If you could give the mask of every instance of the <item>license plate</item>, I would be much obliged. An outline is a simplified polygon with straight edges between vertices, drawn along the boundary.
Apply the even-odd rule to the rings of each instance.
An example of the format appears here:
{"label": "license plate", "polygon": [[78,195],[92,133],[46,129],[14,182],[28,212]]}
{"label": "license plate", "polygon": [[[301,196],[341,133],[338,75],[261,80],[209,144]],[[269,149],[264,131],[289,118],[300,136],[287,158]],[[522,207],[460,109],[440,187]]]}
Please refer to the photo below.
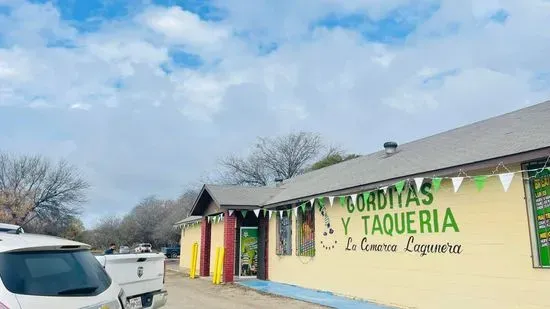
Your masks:
{"label": "license plate", "polygon": [[138,298],[133,298],[129,300],[130,309],[140,309],[142,308],[142,304],[141,297],[136,297]]}

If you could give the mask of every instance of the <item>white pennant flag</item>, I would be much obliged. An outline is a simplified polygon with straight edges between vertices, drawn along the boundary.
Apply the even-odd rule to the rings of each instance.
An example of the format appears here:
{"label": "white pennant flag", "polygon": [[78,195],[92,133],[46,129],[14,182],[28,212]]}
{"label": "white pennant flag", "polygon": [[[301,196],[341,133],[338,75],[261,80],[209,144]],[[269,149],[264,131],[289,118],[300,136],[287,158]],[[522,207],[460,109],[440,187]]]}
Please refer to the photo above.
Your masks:
{"label": "white pennant flag", "polygon": [[351,194],[350,196],[354,205],[357,205],[357,194]]}
{"label": "white pennant flag", "polygon": [[505,192],[507,192],[510,186],[514,176],[514,173],[503,173],[505,174],[500,174],[498,175]]}
{"label": "white pennant flag", "polygon": [[282,219],[283,215],[283,211],[281,210],[278,211],[278,212],[281,219]]}
{"label": "white pennant flag", "polygon": [[315,202],[315,198],[314,198],[310,200],[311,206],[313,207]]}
{"label": "white pennant flag", "polygon": [[260,209],[254,209],[253,211],[257,218],[258,216],[259,218]]}
{"label": "white pennant flag", "polygon": [[458,192],[459,189],[463,181],[464,177],[452,177],[452,181],[455,193]]}
{"label": "white pennant flag", "polygon": [[228,211],[229,216],[233,216],[232,215],[234,211],[235,210],[228,210]]}
{"label": "white pennant flag", "polygon": [[416,184],[416,189],[419,190],[421,188],[424,178],[420,177],[416,178],[414,178],[415,186]]}
{"label": "white pennant flag", "polygon": [[383,191],[385,195],[387,192],[388,186],[385,186],[381,188]]}
{"label": "white pennant flag", "polygon": [[336,197],[332,196],[327,197],[329,198],[329,202],[331,207],[333,206],[334,198]]}
{"label": "white pennant flag", "polygon": [[295,218],[296,216],[297,218],[298,211],[298,207],[294,207],[296,208],[293,208]]}
{"label": "white pennant flag", "polygon": [[269,210],[268,213],[269,220],[270,218],[271,220],[271,218],[273,211]]}

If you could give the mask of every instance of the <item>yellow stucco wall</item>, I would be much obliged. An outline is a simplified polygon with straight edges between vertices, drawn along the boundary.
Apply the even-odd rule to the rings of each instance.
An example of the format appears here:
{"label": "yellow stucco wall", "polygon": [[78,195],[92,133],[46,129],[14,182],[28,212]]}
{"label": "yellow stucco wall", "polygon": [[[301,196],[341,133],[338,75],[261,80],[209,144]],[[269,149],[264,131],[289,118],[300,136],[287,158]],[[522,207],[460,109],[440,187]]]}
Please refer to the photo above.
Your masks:
{"label": "yellow stucco wall", "polygon": [[192,246],[195,241],[199,244],[199,253],[197,256],[196,273],[198,274],[199,270],[200,260],[200,252],[201,232],[201,228],[200,224],[182,229],[181,234],[180,247],[181,245],[180,269],[184,270],[189,271],[191,267]]}
{"label": "yellow stucco wall", "polygon": [[221,221],[217,223],[212,223],[211,228],[211,237],[210,260],[210,273],[213,274],[214,272],[215,263],[216,259],[216,249],[219,247],[223,247],[224,243],[224,223],[225,222]]}
{"label": "yellow stucco wall", "polygon": [[[316,240],[316,257],[296,257],[296,221],[293,219],[293,256],[279,256],[275,255],[276,233],[276,219],[272,216],[269,227],[269,280],[338,293],[384,304],[408,308],[436,309],[445,308],[548,308],[550,303],[547,296],[550,283],[550,269],[536,269],[532,267],[529,227],[521,175],[516,174],[508,193],[504,192],[498,177],[490,177],[483,190],[478,193],[474,181],[465,179],[458,193],[454,193],[451,180],[444,180],[431,205],[411,206],[401,209],[397,208],[349,214],[345,207],[340,207],[336,198],[333,207],[327,206],[330,219],[335,232],[331,236],[323,237],[324,222],[317,207],[315,216]],[[450,229],[443,233],[423,233],[395,235],[371,235],[372,218],[369,222],[368,243],[385,243],[397,245],[397,252],[365,252],[360,249],[361,240],[365,236],[362,216],[379,214],[438,209],[440,227],[446,208],[451,208],[460,232]],[[432,253],[422,256],[417,253],[403,251],[410,236],[414,236],[414,242],[420,244],[431,244],[448,243],[461,245],[462,254]],[[358,246],[357,251],[345,251],[349,235]],[[337,240],[335,248],[329,251],[322,248],[321,241],[326,244]],[[342,220],[351,217],[348,227],[348,236],[344,235]],[[482,170],[481,174],[491,173]],[[419,194],[420,200],[425,196]]]}

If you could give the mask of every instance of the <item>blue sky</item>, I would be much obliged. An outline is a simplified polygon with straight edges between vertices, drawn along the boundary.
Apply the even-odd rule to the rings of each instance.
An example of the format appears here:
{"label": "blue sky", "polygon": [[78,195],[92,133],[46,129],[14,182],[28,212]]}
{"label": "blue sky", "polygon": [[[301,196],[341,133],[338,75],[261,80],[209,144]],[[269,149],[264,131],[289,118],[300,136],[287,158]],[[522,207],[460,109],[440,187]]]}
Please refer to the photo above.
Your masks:
{"label": "blue sky", "polygon": [[124,214],[140,199],[151,194],[172,198],[213,173],[220,158],[231,153],[244,154],[257,136],[270,136],[301,130],[320,132],[329,143],[357,153],[377,151],[386,140],[395,140],[401,143],[536,103],[550,98],[550,33],[550,2],[540,0],[513,1],[507,0],[470,1],[354,0],[257,1],[231,0],[191,1],[157,0],[124,1],[120,0],[52,1],[0,0],[0,150],[16,153],[41,153],[53,159],[64,158],[77,165],[92,185],[85,211],[85,222],[91,226],[99,216]]}

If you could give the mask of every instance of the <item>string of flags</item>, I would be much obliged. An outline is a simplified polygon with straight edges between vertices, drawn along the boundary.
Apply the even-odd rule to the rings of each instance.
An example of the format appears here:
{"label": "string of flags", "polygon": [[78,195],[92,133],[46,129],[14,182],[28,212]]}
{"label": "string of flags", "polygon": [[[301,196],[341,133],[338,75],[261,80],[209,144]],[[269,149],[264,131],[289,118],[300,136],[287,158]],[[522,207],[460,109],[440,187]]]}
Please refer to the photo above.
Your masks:
{"label": "string of flags", "polygon": [[[408,186],[414,186],[418,191],[425,181],[431,181],[433,191],[436,192],[440,189],[441,185],[444,180],[451,180],[453,190],[456,194],[460,189],[465,180],[470,180],[474,182],[478,192],[483,189],[488,179],[492,177],[498,177],[504,192],[508,192],[514,178],[515,174],[536,171],[535,175],[528,177],[529,179],[537,176],[542,172],[546,170],[550,173],[550,155],[542,168],[528,170],[510,171],[501,161],[490,175],[483,175],[469,176],[461,169],[457,176],[447,177],[418,177],[403,179],[398,181],[392,185],[381,186],[375,189],[360,193],[356,193],[339,196],[330,196],[314,197],[309,200],[295,205],[292,208],[283,210],[271,210],[263,209],[265,217],[266,211],[270,220],[274,213],[282,218],[285,212],[289,217],[292,212],[296,216],[299,210],[304,214],[308,207],[312,208],[317,205],[321,208],[325,207],[325,200],[328,199],[329,205],[333,207],[335,198],[339,198],[339,204],[342,206],[346,205],[346,199],[350,198],[353,203],[357,203],[357,198],[362,195],[364,199],[368,198],[373,192],[382,191],[387,194],[389,188],[392,186],[399,195]],[[260,213],[260,209],[255,209],[254,212],[257,217]],[[246,216],[247,210],[241,210],[241,215]],[[505,171],[498,174],[499,169],[503,169]],[[230,210],[229,215],[231,216],[234,211]]]}
{"label": "string of flags", "polygon": [[[457,176],[445,177],[420,177],[408,178],[400,180],[391,185],[381,186],[375,189],[360,193],[356,193],[338,196],[323,196],[311,198],[307,201],[297,204],[288,209],[280,210],[257,209],[249,210],[238,210],[243,217],[245,217],[250,210],[257,218],[263,210],[263,216],[271,219],[274,214],[282,218],[286,212],[288,217],[293,213],[296,217],[299,211],[305,213],[308,208],[312,208],[317,205],[321,208],[325,207],[325,200],[328,199],[329,204],[332,208],[337,197],[341,206],[346,205],[346,201],[349,197],[353,203],[357,203],[357,197],[362,196],[365,201],[373,192],[383,191],[385,195],[392,186],[399,195],[406,187],[414,185],[418,191],[426,180],[431,181],[432,191],[437,192],[441,186],[443,180],[451,180],[453,190],[456,194],[460,189],[465,180],[470,180],[474,182],[478,192],[483,189],[488,179],[492,177],[498,177],[504,192],[508,192],[516,173],[522,174],[529,172],[537,172],[532,176],[526,178],[529,179],[536,177],[541,173],[546,170],[550,173],[550,155],[542,168],[526,170],[510,171],[502,162],[498,164],[494,171],[488,175],[483,175],[469,176],[461,169]],[[207,217],[208,223],[217,223],[223,221],[224,217],[222,212],[222,214]],[[236,210],[228,210],[228,215],[232,217]],[[185,226],[193,226],[201,222],[195,222]],[[504,169],[504,173],[498,173],[499,169]]]}

